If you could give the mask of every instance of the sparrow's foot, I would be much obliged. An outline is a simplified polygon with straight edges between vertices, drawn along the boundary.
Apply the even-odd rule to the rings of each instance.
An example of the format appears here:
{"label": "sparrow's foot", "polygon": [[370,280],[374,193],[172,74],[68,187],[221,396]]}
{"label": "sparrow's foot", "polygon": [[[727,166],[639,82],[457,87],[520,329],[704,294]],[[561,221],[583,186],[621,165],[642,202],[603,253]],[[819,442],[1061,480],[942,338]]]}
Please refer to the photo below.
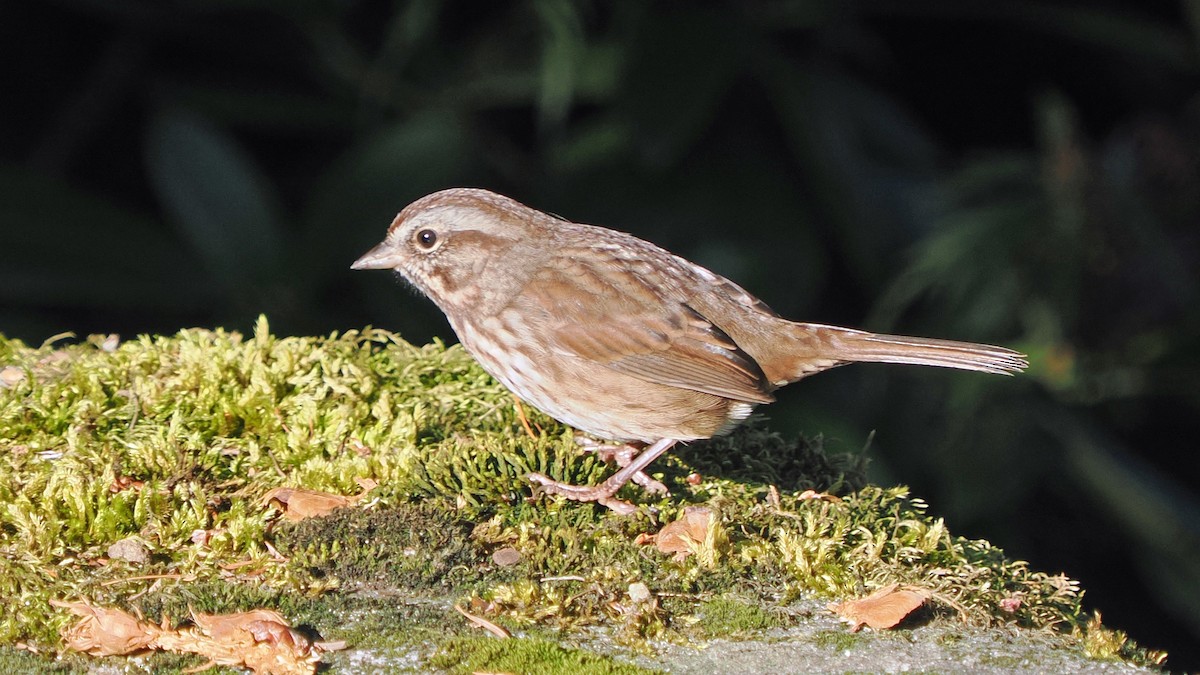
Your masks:
{"label": "sparrow's foot", "polygon": [[[635,442],[620,444],[606,444],[584,435],[576,435],[574,439],[583,451],[595,453],[597,457],[603,461],[613,461],[621,468],[628,466],[640,452],[644,451],[645,444]],[[665,495],[669,494],[668,488],[661,482],[652,478],[642,471],[638,471],[631,476],[631,480],[644,488],[648,493]]]}
{"label": "sparrow's foot", "polygon": [[[599,485],[593,487],[572,485],[551,479],[543,474],[535,473],[528,475],[529,480],[537,485],[536,491],[548,494],[560,495],[575,501],[601,503],[619,514],[627,515],[635,511],[636,507],[629,503],[615,498],[616,492],[631,480],[640,484],[651,492],[659,491],[651,486],[656,485],[665,493],[667,488],[659,482],[645,475],[642,470],[677,442],[673,439],[663,439],[640,451],[635,457],[631,452],[623,464],[619,453],[615,457],[622,468]],[[643,484],[637,477],[641,478],[651,485]]]}

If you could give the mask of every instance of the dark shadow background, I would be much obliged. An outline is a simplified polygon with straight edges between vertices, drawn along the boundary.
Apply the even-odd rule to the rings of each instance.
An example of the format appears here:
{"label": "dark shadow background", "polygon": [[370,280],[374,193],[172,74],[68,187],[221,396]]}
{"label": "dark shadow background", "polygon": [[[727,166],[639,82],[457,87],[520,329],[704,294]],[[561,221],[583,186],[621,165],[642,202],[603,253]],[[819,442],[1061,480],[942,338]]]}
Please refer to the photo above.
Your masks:
{"label": "dark shadow background", "polygon": [[36,344],[60,332],[168,333],[193,325],[247,329],[262,311],[282,334],[316,334],[373,324],[397,329],[413,342],[451,333],[438,311],[379,274],[349,273],[349,262],[380,239],[393,214],[419,195],[452,185],[482,185],[576,220],[630,230],[731,277],[789,317],[879,330],[1002,343],[1032,354],[1030,374],[1013,379],[887,366],[843,368],[789,388],[767,412],[783,431],[822,434],[836,448],[858,450],[875,429],[870,452],[875,480],[910,483],[961,534],[989,539],[1035,567],[1079,578],[1107,622],[1151,647],[1169,649],[1174,669],[1200,669],[1200,506],[1195,438],[1200,410],[1200,5],[1196,2],[1036,2],[787,0],[719,3],[569,2],[360,2],[352,0],[56,0],[0,4],[0,92],[0,331]]}

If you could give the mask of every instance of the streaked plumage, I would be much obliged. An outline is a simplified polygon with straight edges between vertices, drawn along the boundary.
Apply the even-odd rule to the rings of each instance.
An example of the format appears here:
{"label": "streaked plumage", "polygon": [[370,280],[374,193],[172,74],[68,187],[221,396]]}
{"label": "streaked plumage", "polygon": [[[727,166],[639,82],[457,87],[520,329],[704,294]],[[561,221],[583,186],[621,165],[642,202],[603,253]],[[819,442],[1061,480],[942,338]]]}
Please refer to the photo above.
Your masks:
{"label": "streaked plumage", "polygon": [[[440,306],[466,349],[494,376],[520,397],[558,420],[594,435],[619,442],[654,443],[655,457],[675,442],[712,437],[745,418],[756,405],[773,401],[772,390],[812,374],[845,363],[861,361],[929,365],[1007,374],[1026,368],[1024,356],[1005,348],[954,341],[888,335],[785,320],[733,282],[628,233],[565,221],[486,190],[458,188],[431,194],[408,205],[394,220],[384,241],[353,264],[355,269],[392,268]],[[596,489],[563,486],[539,479],[552,492],[614,504],[612,479]],[[624,477],[641,476],[640,467]],[[643,466],[654,458],[636,460]]]}

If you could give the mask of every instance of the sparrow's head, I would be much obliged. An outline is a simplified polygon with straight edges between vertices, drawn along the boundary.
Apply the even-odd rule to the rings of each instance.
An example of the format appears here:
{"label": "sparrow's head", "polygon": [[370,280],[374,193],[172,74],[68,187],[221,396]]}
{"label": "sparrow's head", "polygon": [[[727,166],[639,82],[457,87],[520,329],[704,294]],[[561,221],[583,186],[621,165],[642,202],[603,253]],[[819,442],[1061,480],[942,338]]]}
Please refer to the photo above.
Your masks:
{"label": "sparrow's head", "polygon": [[489,270],[497,265],[505,266],[507,273],[498,278],[519,278],[512,266],[522,258],[511,254],[535,238],[537,222],[546,215],[501,195],[483,189],[453,188],[433,193],[415,201],[403,209],[392,222],[384,240],[353,263],[352,270],[392,269],[433,300],[444,312],[476,305],[482,293],[500,294],[507,289],[488,288]]}

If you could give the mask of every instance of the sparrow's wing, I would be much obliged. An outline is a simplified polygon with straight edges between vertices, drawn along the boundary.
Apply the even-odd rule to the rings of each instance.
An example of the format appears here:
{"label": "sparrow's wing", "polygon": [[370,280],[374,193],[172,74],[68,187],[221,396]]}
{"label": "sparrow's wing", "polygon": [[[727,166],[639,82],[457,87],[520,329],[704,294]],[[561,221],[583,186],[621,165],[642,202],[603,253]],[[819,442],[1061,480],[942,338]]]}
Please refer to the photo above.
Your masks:
{"label": "sparrow's wing", "polygon": [[529,319],[540,323],[538,333],[546,336],[547,347],[561,353],[582,357],[616,371],[651,382],[679,387],[752,403],[771,403],[770,386],[758,364],[713,322],[671,292],[671,287],[648,268],[641,274],[631,274],[627,258],[614,265],[599,255],[561,257],[557,264],[541,270],[519,294]]}

